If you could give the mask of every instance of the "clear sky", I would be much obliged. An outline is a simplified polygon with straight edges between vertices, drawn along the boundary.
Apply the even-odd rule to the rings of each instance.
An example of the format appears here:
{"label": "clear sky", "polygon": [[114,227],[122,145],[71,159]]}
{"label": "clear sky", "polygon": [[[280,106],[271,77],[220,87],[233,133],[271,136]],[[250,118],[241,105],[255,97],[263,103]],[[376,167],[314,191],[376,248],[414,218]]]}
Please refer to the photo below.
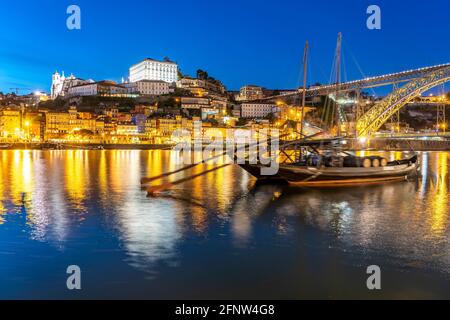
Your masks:
{"label": "clear sky", "polygon": [[[228,89],[236,89],[245,84],[256,84],[271,88],[293,88],[298,86],[304,42],[309,39],[311,48],[310,57],[309,82],[328,83],[338,31],[343,32],[343,78],[349,80],[362,78],[357,63],[365,75],[376,75],[431,65],[450,62],[450,0],[313,0],[183,0],[131,0],[123,1],[109,0],[46,0],[22,1],[0,0],[0,91],[10,92],[13,87],[49,91],[52,73],[57,70],[83,78],[119,80],[128,74],[128,67],[146,57],[161,59],[166,56],[177,62],[183,73],[194,75],[198,67],[207,70],[209,74],[223,81]],[[368,30],[366,26],[366,8],[372,4],[381,6],[382,30]],[[81,30],[68,30],[66,26],[66,9],[71,3],[81,7]]]}

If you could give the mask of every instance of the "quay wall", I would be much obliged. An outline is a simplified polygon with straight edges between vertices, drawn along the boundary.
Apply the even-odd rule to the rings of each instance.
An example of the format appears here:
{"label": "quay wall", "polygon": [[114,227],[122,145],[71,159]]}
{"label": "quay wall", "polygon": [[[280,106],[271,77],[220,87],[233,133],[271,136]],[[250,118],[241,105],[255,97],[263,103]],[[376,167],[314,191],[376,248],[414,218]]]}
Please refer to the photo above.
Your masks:
{"label": "quay wall", "polygon": [[410,150],[418,151],[450,151],[450,139],[444,140],[424,140],[402,139],[394,139],[385,138],[381,139],[371,139],[364,143],[362,143],[355,139],[348,140],[348,148],[354,150],[373,149],[377,150],[392,151],[412,151]]}

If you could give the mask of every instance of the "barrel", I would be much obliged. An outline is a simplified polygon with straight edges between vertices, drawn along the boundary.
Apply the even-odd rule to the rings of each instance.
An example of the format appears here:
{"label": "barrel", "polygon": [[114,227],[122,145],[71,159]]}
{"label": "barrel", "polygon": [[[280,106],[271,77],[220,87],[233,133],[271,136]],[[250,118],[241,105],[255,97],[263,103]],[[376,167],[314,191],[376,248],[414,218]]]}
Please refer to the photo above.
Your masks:
{"label": "barrel", "polygon": [[375,158],[371,160],[372,162],[372,167],[378,168],[379,166],[380,168],[380,160],[377,158]]}
{"label": "barrel", "polygon": [[374,167],[385,167],[387,164],[387,160],[385,158],[378,156],[369,156],[371,157],[367,157],[371,160],[371,166]]}
{"label": "barrel", "polygon": [[366,157],[367,158],[363,158],[362,166],[365,168],[370,168],[372,166],[372,162],[371,159]]}

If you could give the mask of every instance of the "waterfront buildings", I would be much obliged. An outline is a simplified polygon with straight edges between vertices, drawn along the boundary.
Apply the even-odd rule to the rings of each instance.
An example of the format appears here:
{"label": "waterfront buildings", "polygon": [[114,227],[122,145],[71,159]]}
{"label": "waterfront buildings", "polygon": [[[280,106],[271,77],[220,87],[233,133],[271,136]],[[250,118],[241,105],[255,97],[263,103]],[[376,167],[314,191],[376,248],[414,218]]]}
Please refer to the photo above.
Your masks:
{"label": "waterfront buildings", "polygon": [[2,137],[5,138],[15,139],[19,138],[19,134],[21,133],[22,123],[21,110],[7,109],[0,111],[0,132]]}
{"label": "waterfront buildings", "polygon": [[99,132],[97,122],[95,118],[87,113],[79,113],[75,107],[71,107],[67,112],[45,112],[46,122],[46,133],[49,138],[58,136],[59,135],[72,133],[83,130],[88,131],[93,134],[97,133]]}
{"label": "waterfront buildings", "polygon": [[143,80],[151,80],[164,81],[170,83],[175,83],[178,78],[178,68],[177,64],[167,59],[164,61],[160,61],[148,58],[130,67],[129,72],[129,82],[135,82]]}

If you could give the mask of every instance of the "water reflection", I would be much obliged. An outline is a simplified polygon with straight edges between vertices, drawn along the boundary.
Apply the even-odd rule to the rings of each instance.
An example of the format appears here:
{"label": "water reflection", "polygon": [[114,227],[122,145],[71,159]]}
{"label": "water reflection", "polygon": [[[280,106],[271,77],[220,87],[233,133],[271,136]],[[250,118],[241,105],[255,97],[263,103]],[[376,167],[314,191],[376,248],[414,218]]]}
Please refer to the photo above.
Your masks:
{"label": "water reflection", "polygon": [[[60,251],[70,254],[75,246],[80,252],[92,252],[96,247],[104,245],[124,255],[117,259],[110,251],[95,255],[102,260],[119,259],[135,270],[144,271],[154,280],[167,271],[163,266],[174,268],[196,264],[185,260],[187,255],[198,248],[211,248],[209,253],[219,261],[224,250],[249,252],[264,257],[274,255],[278,249],[300,251],[302,244],[296,239],[311,230],[318,231],[322,238],[316,240],[344,252],[379,255],[394,265],[413,265],[419,268],[450,274],[449,172],[450,153],[421,153],[421,180],[411,182],[352,188],[316,190],[292,188],[282,185],[260,184],[236,166],[230,166],[186,182],[166,192],[160,197],[148,198],[140,186],[141,176],[155,176],[179,167],[181,155],[170,151],[12,151],[2,150],[0,155],[0,259],[4,262],[1,248],[26,248],[36,241],[47,244]],[[212,164],[205,164],[156,182],[175,180],[212,168]],[[394,152],[384,155],[392,160],[404,157],[404,153]],[[11,235],[11,231],[21,238],[20,242]],[[264,250],[263,242],[272,252]],[[35,263],[40,262],[37,254]]]}
{"label": "water reflection", "polygon": [[422,158],[422,178],[419,182],[399,183],[346,189],[328,190],[305,190],[301,193],[289,191],[278,204],[277,213],[285,215],[293,215],[301,217],[304,223],[334,234],[336,245],[355,248],[365,252],[369,251],[380,253],[391,259],[396,259],[398,264],[411,263],[429,266],[438,270],[450,273],[450,230],[449,226],[450,218],[450,211],[448,187],[449,183],[448,169],[449,153],[423,153]]}

